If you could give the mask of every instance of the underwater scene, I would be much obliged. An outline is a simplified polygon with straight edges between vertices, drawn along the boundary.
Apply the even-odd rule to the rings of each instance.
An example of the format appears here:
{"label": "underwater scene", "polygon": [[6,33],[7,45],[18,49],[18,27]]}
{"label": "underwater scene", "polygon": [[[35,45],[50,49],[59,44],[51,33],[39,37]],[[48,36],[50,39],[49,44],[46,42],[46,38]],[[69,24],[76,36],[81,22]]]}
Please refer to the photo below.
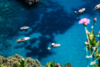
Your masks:
{"label": "underwater scene", "polygon": [[[99,4],[100,2],[100,0],[39,0],[39,2],[32,5],[27,5],[24,3],[22,2],[25,0],[0,0],[0,55],[6,57],[8,57],[17,54],[23,57],[24,58],[30,57],[34,59],[38,59],[42,66],[45,66],[47,62],[51,62],[56,61],[56,63],[58,63],[64,65],[68,62],[74,67],[95,67],[90,63],[94,60],[90,58],[87,58],[87,53],[92,53],[91,55],[94,54],[93,56],[93,58],[95,54],[94,53],[96,51],[97,53],[100,52],[99,48],[100,46],[96,47],[96,49],[94,50],[91,48],[87,50],[91,50],[88,52],[87,51],[85,43],[85,42],[90,40],[88,40],[88,36],[86,33],[86,26],[89,32],[91,32],[91,25],[93,28],[94,31],[92,31],[94,36],[95,37],[94,33],[98,33],[100,30],[100,11],[99,9],[100,5],[96,7],[96,10],[94,10],[95,6]],[[94,44],[90,47],[94,47],[95,44],[94,41],[95,38],[91,37],[90,38],[91,42],[89,43]],[[80,22],[79,24],[79,21],[83,19],[82,18],[86,20],[87,18],[88,24],[87,22],[85,26],[85,20],[84,23],[83,21],[84,25]],[[78,11],[83,8],[84,12],[83,11],[80,15],[78,12]],[[59,46],[57,47],[52,47],[51,44],[55,44],[55,43]],[[28,28],[24,30],[23,29],[24,26],[28,26]],[[96,58],[100,58],[96,55],[94,59],[97,60]],[[25,38],[23,37],[27,37],[26,40],[20,38]],[[99,62],[97,61],[96,60],[95,64],[98,63],[99,66]],[[96,21],[92,21],[95,17]],[[100,38],[98,37],[95,39],[97,40]],[[92,25],[93,25],[95,26],[93,27]],[[96,50],[98,48],[97,52]],[[28,41],[27,39],[28,37]]]}

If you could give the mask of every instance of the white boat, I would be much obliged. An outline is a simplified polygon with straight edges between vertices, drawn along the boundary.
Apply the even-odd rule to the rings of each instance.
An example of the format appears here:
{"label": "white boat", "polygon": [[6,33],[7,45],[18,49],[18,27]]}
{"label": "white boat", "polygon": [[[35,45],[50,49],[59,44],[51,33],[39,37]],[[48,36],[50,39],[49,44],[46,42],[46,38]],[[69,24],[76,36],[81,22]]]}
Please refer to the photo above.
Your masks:
{"label": "white boat", "polygon": [[25,30],[29,29],[29,26],[25,26],[20,28],[21,30]]}
{"label": "white boat", "polygon": [[99,4],[95,6],[94,10],[100,9],[100,4]]}
{"label": "white boat", "polygon": [[92,55],[88,56],[87,54],[86,58],[92,58]]}
{"label": "white boat", "polygon": [[15,42],[19,43],[27,40],[31,38],[27,37],[26,37],[24,38],[19,39]]}
{"label": "white boat", "polygon": [[84,12],[85,10],[85,8],[83,8],[79,10],[78,13],[79,14]]}
{"label": "white boat", "polygon": [[52,43],[51,46],[52,47],[59,47],[61,45],[59,44]]}

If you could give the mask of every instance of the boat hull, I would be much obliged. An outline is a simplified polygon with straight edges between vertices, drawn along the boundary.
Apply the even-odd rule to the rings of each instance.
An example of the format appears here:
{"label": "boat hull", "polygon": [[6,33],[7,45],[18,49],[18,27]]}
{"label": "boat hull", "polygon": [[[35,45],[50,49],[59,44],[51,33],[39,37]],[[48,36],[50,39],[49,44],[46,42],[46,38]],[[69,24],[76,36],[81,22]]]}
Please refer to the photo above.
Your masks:
{"label": "boat hull", "polygon": [[30,39],[29,37],[25,37],[25,38],[18,39],[16,42],[18,43],[23,42]]}

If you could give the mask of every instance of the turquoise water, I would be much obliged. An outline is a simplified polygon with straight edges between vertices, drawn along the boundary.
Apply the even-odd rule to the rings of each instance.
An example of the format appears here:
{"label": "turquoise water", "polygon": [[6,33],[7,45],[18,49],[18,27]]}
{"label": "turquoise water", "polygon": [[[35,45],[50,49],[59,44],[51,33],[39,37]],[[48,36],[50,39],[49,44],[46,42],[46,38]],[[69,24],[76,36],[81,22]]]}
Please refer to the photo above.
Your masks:
{"label": "turquoise water", "polygon": [[[96,24],[97,24],[94,28],[96,33],[97,32],[100,30],[100,22],[99,24],[100,18],[100,10],[94,11],[94,8],[96,4],[100,3],[100,1],[98,0],[75,0],[47,0],[40,0],[40,2],[39,3],[34,5],[35,6],[28,7],[30,6],[25,6],[22,2],[15,0],[2,0],[4,1],[0,1],[0,10],[1,8],[0,15],[0,43],[0,55],[2,55],[6,57],[16,54],[16,53],[24,57],[24,58],[29,57],[31,57],[35,59],[39,59],[39,60],[43,66],[45,66],[47,62],[54,61],[63,65],[68,62],[70,62],[73,66],[74,67],[86,67],[87,63],[86,54],[84,42],[86,41],[86,37],[84,27],[83,25],[79,25],[78,22],[79,20],[76,18],[83,18],[85,17],[90,19],[91,21],[92,22],[88,25],[88,29],[91,30],[91,26],[93,23],[93,18],[97,16],[97,20]],[[51,45],[49,44],[53,43],[53,42],[61,44],[61,46],[56,48],[51,48],[51,50],[46,49]],[[17,45],[16,40],[24,37],[30,37],[30,40],[20,43],[19,42]],[[74,13],[74,11],[77,11],[82,8],[86,8],[86,10],[83,14],[79,15]],[[27,31],[20,31],[20,27],[21,27],[26,25],[30,27]]]}

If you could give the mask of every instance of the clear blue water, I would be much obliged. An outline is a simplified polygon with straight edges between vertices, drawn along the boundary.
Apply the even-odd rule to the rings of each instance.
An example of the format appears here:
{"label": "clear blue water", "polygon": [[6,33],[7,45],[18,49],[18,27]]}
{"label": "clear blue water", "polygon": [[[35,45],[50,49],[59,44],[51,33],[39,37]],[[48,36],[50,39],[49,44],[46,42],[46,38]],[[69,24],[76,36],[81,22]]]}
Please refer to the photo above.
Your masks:
{"label": "clear blue water", "polygon": [[[97,32],[100,30],[100,22],[99,24],[100,18],[100,10],[94,11],[94,8],[96,4],[100,3],[100,1],[98,0],[40,0],[40,2],[31,7],[28,7],[23,4],[19,1],[13,0],[2,0],[4,1],[0,1],[0,55],[2,55],[6,57],[11,56],[15,54],[18,54],[24,57],[24,58],[29,57],[31,57],[40,61],[43,66],[45,66],[47,62],[54,61],[56,61],[56,63],[61,63],[59,64],[65,65],[65,63],[70,62],[73,66],[74,67],[86,67],[87,63],[87,59],[85,58],[86,54],[84,42],[86,41],[86,37],[84,27],[83,25],[79,25],[78,22],[79,20],[76,18],[83,18],[85,17],[90,19],[91,21],[92,22],[88,25],[88,29],[91,30],[91,26],[93,23],[93,18],[96,17],[98,19],[96,23],[97,24],[94,28],[96,33]],[[18,44],[17,45],[16,40],[27,36],[28,37],[30,37],[30,40]],[[61,44],[61,46],[57,48],[53,48],[50,50],[46,49],[51,45],[49,44],[53,43],[53,42]],[[83,14],[79,15],[75,14],[74,11],[77,11],[83,7],[87,9],[86,10]],[[25,26],[25,25],[30,26],[30,29],[26,31],[20,31],[20,27]]]}

